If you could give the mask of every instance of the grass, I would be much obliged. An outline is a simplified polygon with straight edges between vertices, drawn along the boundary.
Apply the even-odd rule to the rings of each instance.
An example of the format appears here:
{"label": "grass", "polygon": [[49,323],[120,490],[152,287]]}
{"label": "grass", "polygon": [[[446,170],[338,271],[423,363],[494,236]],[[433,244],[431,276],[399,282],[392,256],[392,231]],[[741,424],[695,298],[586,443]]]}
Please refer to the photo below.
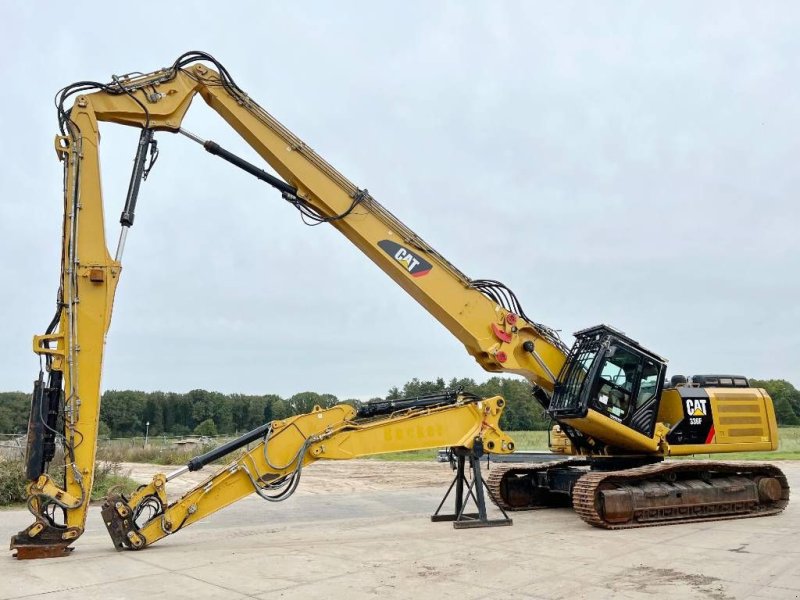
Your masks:
{"label": "grass", "polygon": [[[800,460],[800,427],[781,427],[779,431],[779,447],[777,451],[755,452],[724,453],[698,455],[694,458],[703,458],[707,457],[723,461],[726,457],[731,460]],[[547,450],[548,431],[519,431],[508,433],[515,442],[518,450],[536,450],[540,451]]]}
{"label": "grass", "polygon": [[514,441],[516,446],[516,450],[521,451],[544,451],[548,450],[548,431],[513,431],[507,433]]}
{"label": "grass", "polygon": [[98,462],[96,465],[94,482],[92,488],[91,501],[103,501],[113,487],[127,495],[134,491],[140,485],[128,476],[129,472],[125,472],[119,463],[107,462]]}
{"label": "grass", "polygon": [[184,465],[192,458],[207,451],[223,442],[224,440],[191,448],[179,448],[154,442],[149,444],[145,447],[141,441],[121,440],[109,440],[98,443],[97,459],[114,463],[132,462],[137,463],[151,463],[163,465]]}
{"label": "grass", "polygon": [[780,460],[800,460],[800,427],[783,427],[779,429],[779,445],[778,450],[774,451],[758,452],[744,452],[740,453],[699,455],[695,458],[710,458],[716,460],[721,460],[728,456],[732,460],[765,460],[769,461]]}

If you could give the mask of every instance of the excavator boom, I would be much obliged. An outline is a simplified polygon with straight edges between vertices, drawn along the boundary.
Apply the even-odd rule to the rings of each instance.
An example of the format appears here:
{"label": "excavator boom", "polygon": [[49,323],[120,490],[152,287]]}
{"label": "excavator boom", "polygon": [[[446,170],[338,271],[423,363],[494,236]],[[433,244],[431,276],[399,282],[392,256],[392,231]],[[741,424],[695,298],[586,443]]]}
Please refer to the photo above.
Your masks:
{"label": "excavator boom", "polygon": [[[243,92],[220,63],[206,53],[190,52],[179,57],[170,67],[145,75],[114,77],[111,83],[80,82],[64,88],[57,97],[60,134],[55,139],[56,154],[64,167],[64,214],[61,275],[56,314],[44,335],[34,336],[34,351],[46,360],[47,377],[41,372],[32,403],[28,459],[29,505],[36,522],[12,540],[12,548],[53,548],[52,555],[64,551],[83,531],[93,477],[100,403],[100,382],[104,346],[128,233],[133,225],[140,186],[158,156],[156,132],[180,133],[203,144],[205,149],[270,184],[311,223],[328,223],[336,228],[453,333],[486,370],[521,373],[544,390],[551,390],[567,352],[555,331],[526,319],[514,295],[499,282],[469,279],[366,192],[353,184]],[[120,219],[121,231],[113,258],[107,249],[99,168],[99,125],[102,121],[141,128],[129,189]],[[197,94],[221,116],[281,177],[275,176],[182,128],[182,120]],[[65,448],[65,482],[57,483],[46,473],[57,441]],[[74,96],[74,104],[68,109],[65,103]],[[54,517],[63,512],[63,523]]]}

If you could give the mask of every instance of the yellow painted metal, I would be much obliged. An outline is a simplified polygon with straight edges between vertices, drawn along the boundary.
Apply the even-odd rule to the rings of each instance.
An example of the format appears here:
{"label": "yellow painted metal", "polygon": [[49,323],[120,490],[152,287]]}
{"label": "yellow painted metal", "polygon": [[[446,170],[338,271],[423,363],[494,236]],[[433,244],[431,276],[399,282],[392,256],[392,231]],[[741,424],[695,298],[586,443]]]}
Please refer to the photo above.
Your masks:
{"label": "yellow painted metal", "polygon": [[659,407],[657,418],[657,422],[665,424],[669,428],[676,425],[684,418],[684,410],[681,396],[677,388],[671,388],[663,391]]}
{"label": "yellow painted metal", "polygon": [[59,501],[62,506],[68,509],[74,509],[80,507],[83,503],[82,497],[76,497],[64,491],[56,485],[48,475],[41,475],[37,480],[29,483],[27,490],[28,495],[46,496],[54,498]]}
{"label": "yellow painted metal", "polygon": [[564,431],[560,424],[556,423],[552,427],[549,433],[549,447],[550,451],[556,454],[573,455],[577,453],[571,441]]}
{"label": "yellow painted metal", "polygon": [[46,474],[29,486],[29,496],[36,499],[30,504],[38,520],[26,532],[34,538],[43,531],[46,520],[41,513],[44,499],[50,499],[65,508],[65,527],[60,535],[64,541],[75,540],[83,531],[93,479],[99,409],[100,383],[105,335],[109,326],[114,295],[121,268],[108,254],[105,239],[99,168],[97,121],[90,101],[84,97],[79,97],[72,111],[73,130],[68,137],[57,136],[55,145],[59,159],[65,162],[65,187],[62,247],[61,289],[63,294],[63,308],[56,333],[34,337],[33,346],[36,353],[51,358],[50,370],[64,372],[64,392],[65,485],[63,489]]}
{"label": "yellow painted metal", "polygon": [[713,445],[736,445],[745,444],[754,449],[752,445],[757,444],[765,450],[776,450],[778,446],[778,428],[773,403],[765,390],[758,388],[707,388],[711,402],[716,434]]}
{"label": "yellow painted metal", "polygon": [[[367,196],[350,217],[331,223],[460,340],[472,356],[488,371],[516,373],[552,392],[554,379],[566,359],[563,349],[541,336],[533,326],[519,317],[512,325],[507,318],[508,312],[480,292],[470,287],[469,279],[373,198]],[[126,83],[132,89],[146,81],[160,81],[155,86],[160,98],[154,103],[147,98],[145,88],[135,89],[130,93],[148,107],[147,117],[133,99],[126,95],[98,92],[88,95],[98,120],[169,131],[178,130],[194,95],[198,94],[285,180],[298,188],[298,195],[326,215],[342,214],[351,204],[359,189],[251,99],[234,98],[220,83],[219,74],[203,65],[197,64],[186,70],[180,70],[169,80],[163,70]],[[404,264],[378,246],[381,240],[389,240],[410,248],[433,264],[433,269],[424,277],[413,277]],[[535,355],[523,349],[524,342],[534,342]]]}
{"label": "yellow painted metal", "polygon": [[707,444],[669,444],[666,439],[668,432],[685,417],[681,397],[677,389],[668,389],[663,392],[654,434],[652,438],[645,436],[630,428],[590,409],[585,418],[564,420],[570,425],[585,434],[611,447],[639,453],[656,454],[671,456],[776,450],[778,445],[778,429],[772,401],[764,390],[755,388],[703,388],[709,397],[715,433],[713,441]]}
{"label": "yellow painted metal", "polygon": [[311,454],[317,458],[334,459],[348,459],[378,454],[457,446],[471,448],[475,438],[480,436],[487,451],[499,453],[509,453],[513,448],[513,441],[499,429],[499,417],[505,402],[498,395],[475,403],[409,413],[390,420],[383,420],[362,425],[352,425],[329,440],[321,441],[311,447]]}
{"label": "yellow painted metal", "polygon": [[646,436],[589,408],[585,417],[572,419],[564,419],[564,422],[598,441],[598,453],[604,453],[602,441],[610,448],[623,449],[633,452],[651,454],[659,452],[659,439]]}
{"label": "yellow painted metal", "polygon": [[[507,454],[514,450],[514,441],[499,428],[499,421],[505,402],[500,396],[477,401],[469,401],[440,407],[411,409],[365,421],[354,421],[355,411],[350,405],[341,405],[275,422],[266,449],[263,441],[244,453],[234,462],[221,469],[172,504],[160,515],[141,525],[133,542],[137,549],[147,546],[200,520],[256,491],[256,484],[261,486],[296,471],[298,459],[305,465],[321,459],[349,459],[386,453],[455,446],[473,448],[476,439],[480,439],[484,448],[495,453]],[[128,503],[128,507],[121,506],[119,516],[124,519],[149,497],[156,496],[166,505],[165,474],[157,474],[152,483],[137,490]]]}
{"label": "yellow painted metal", "polygon": [[[99,135],[96,118],[90,101],[81,96],[73,107],[72,120],[80,130],[70,136],[65,204],[64,259],[62,278],[65,306],[58,331],[63,337],[65,363],[64,376],[66,424],[64,434],[73,449],[74,461],[67,457],[66,492],[82,500],[81,506],[66,511],[66,525],[83,529],[92,485],[99,414],[101,373],[105,337],[110,321],[113,301],[121,267],[108,253],[105,239],[98,149]],[[102,282],[90,281],[88,268],[99,269],[105,274]]]}
{"label": "yellow painted metal", "polygon": [[757,388],[704,388],[709,396],[715,434],[711,443],[705,444],[670,445],[667,453],[673,456],[737,452],[774,451],[778,446],[778,433],[777,422],[772,401],[765,390]]}

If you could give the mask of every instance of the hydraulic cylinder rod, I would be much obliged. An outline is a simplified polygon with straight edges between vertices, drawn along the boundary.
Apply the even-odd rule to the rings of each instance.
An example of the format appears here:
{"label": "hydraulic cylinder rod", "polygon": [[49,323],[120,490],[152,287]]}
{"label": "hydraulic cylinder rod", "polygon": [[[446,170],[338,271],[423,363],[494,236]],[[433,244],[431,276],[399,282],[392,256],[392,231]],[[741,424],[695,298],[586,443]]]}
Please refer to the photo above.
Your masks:
{"label": "hydraulic cylinder rod", "polygon": [[263,438],[270,429],[273,424],[267,423],[241,436],[207,452],[191,459],[186,465],[189,471],[196,471],[201,469],[205,466],[214,461],[229,454],[258,439]]}
{"label": "hydraulic cylinder rod", "polygon": [[180,127],[179,132],[188,138],[203,146],[210,154],[218,156],[228,162],[272,186],[284,194],[287,194],[293,197],[297,195],[297,188],[272,175],[266,171],[232,153],[215,142],[211,140],[204,140],[198,136]]}

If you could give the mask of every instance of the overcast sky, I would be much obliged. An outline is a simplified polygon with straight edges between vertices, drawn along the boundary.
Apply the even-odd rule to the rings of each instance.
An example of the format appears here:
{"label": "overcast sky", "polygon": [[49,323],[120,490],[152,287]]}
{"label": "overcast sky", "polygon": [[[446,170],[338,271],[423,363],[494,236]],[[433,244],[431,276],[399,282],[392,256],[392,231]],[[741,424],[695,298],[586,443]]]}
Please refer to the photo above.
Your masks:
{"label": "overcast sky", "polygon": [[[166,67],[184,50],[206,50],[224,63],[242,88],[359,186],[370,192],[470,277],[498,279],[513,287],[531,317],[562,331],[569,344],[572,331],[602,322],[618,327],[670,361],[669,373],[735,372],[758,378],[786,378],[800,385],[800,168],[800,4],[793,2],[411,2],[196,3],[144,2],[114,12],[108,3],[28,3],[0,0],[0,74],[6,86],[0,100],[4,147],[0,169],[0,308],[0,390],[29,390],[38,368],[30,337],[43,332],[55,309],[61,237],[61,170],[51,143],[57,127],[52,95],[69,82]],[[107,343],[103,388],[184,391],[198,387],[228,392],[292,394],[306,389],[346,397],[372,397],[413,377],[487,376],[450,334],[329,225],[308,229],[278,194],[179,136],[161,133],[159,162],[141,191]],[[138,131],[106,123],[101,130],[108,241],[113,252]],[[186,127],[256,161],[255,154],[198,98],[185,122]]]}

